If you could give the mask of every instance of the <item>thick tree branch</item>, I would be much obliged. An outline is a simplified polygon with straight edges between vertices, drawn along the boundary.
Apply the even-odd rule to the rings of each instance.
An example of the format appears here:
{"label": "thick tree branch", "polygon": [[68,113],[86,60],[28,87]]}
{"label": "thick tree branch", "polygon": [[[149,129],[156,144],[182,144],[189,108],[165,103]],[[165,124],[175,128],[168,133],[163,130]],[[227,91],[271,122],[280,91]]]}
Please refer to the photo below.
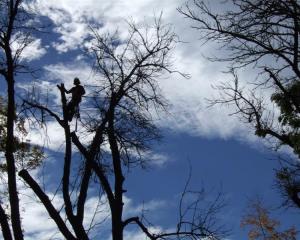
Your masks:
{"label": "thick tree branch", "polygon": [[84,218],[84,206],[86,201],[88,188],[89,186],[89,182],[91,177],[92,171],[91,165],[86,161],[85,163],[85,167],[82,179],[79,193],[78,197],[77,206],[77,216],[78,222],[79,220],[82,225]]}
{"label": "thick tree branch", "polygon": [[64,121],[59,118],[59,116],[48,108],[36,103],[33,103],[26,100],[23,100],[25,104],[26,104],[34,108],[41,109],[39,110],[44,111],[48,113],[49,113],[50,116],[54,117],[59,124],[63,127],[64,127]]}
{"label": "thick tree branch", "polygon": [[105,172],[94,160],[94,156],[90,157],[90,154],[86,149],[81,143],[78,138],[74,131],[73,133],[72,131],[72,141],[79,150],[83,155],[86,159],[86,160],[92,167],[98,177],[103,188],[105,192],[106,193],[110,204],[113,204],[114,200],[114,195],[109,182],[106,175],[105,176]]}
{"label": "thick tree branch", "polygon": [[129,224],[132,223],[136,223],[140,228],[146,235],[146,236],[152,240],[156,240],[157,238],[156,239],[155,235],[151,234],[146,226],[140,221],[139,217],[131,217],[133,218],[129,218],[123,222],[124,227],[125,227]]}
{"label": "thick tree branch", "polygon": [[4,240],[13,240],[11,233],[11,232],[8,221],[8,217],[3,208],[1,204],[0,205],[0,223],[3,236]]}
{"label": "thick tree branch", "polygon": [[19,173],[19,176],[23,178],[24,180],[30,187],[41,201],[47,210],[50,216],[55,222],[60,231],[65,237],[66,239],[71,240],[76,240],[76,239],[73,235],[68,229],[65,223],[61,217],[60,216],[58,212],[52,204],[48,197],[35,181],[30,175],[27,170],[22,169]]}

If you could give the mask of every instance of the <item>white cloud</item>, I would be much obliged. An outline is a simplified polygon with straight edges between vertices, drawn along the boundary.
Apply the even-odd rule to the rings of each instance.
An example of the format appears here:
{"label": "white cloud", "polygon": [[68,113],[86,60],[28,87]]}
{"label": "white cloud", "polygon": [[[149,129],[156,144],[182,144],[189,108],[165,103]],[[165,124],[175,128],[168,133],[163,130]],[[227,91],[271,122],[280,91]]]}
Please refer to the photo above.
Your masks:
{"label": "white cloud", "polygon": [[[25,195],[21,199],[21,209],[23,209],[22,213],[22,217],[23,221],[22,221],[25,232],[26,239],[46,239],[50,239],[55,236],[62,240],[62,237],[58,230],[56,225],[52,219],[49,216],[45,208],[42,204],[37,201],[32,200],[36,198],[31,189],[27,189],[21,193]],[[62,202],[62,198],[55,197],[55,206],[61,206]],[[51,197],[50,193],[47,195]]]}
{"label": "white cloud", "polygon": [[131,199],[127,197],[124,197],[124,215],[128,217],[132,217],[141,215],[143,212],[144,211],[160,211],[158,210],[167,206],[167,204],[166,202],[162,200],[158,200],[154,199],[144,203],[137,205],[135,205],[134,201]]}
{"label": "white cloud", "polygon": [[[81,61],[76,61],[72,64],[64,64],[48,65],[44,67],[45,72],[45,76],[41,79],[33,83],[27,83],[18,84],[18,88],[24,91],[32,92],[30,100],[41,102],[41,104],[47,106],[52,111],[62,118],[62,114],[60,93],[56,85],[64,82],[66,90],[73,87],[73,81],[74,77],[79,77],[83,85],[91,85],[95,84],[96,79],[93,77],[91,68]],[[37,128],[34,124],[31,128],[29,122],[27,126],[30,130],[26,138],[26,139],[31,141],[31,143],[43,146],[55,151],[63,151],[65,142],[64,139],[64,132],[62,127],[57,123],[53,117],[47,116],[47,124],[42,128]],[[76,121],[75,120],[70,123],[71,131],[75,130]],[[92,135],[84,137],[84,142],[91,140]],[[78,131],[80,132],[82,127],[80,121],[78,121]],[[89,93],[89,87],[86,87],[86,97]],[[90,110],[83,107],[82,112],[89,111]],[[33,121],[33,119],[28,119]]]}
{"label": "white cloud", "polygon": [[[50,239],[63,239],[63,238],[54,222],[49,216],[44,206],[39,202],[31,189],[26,188],[26,189],[21,190],[22,198],[21,197],[22,220],[23,226],[25,230],[25,239],[30,240],[39,239],[43,240]],[[91,222],[96,223],[101,223],[101,231],[105,232],[111,228],[110,223],[110,212],[108,203],[102,195],[100,202],[97,196],[88,198],[85,207],[85,215],[84,224],[87,230],[90,226]],[[157,211],[162,207],[166,206],[165,201],[153,200],[140,205],[134,205],[133,200],[125,196],[124,197],[124,217],[128,216],[131,217],[141,215],[142,210]],[[59,193],[54,197],[53,193],[47,192],[49,198],[54,200],[52,202],[56,209],[60,209],[63,204],[63,198]],[[143,236],[143,233],[138,233],[125,231],[125,239],[130,239],[129,236]],[[90,233],[91,237],[99,235],[99,228],[96,226]],[[158,227],[149,229],[153,232],[161,229]],[[60,211],[62,218],[65,218],[63,211]],[[69,229],[71,229],[71,227],[68,223]],[[134,238],[138,240],[142,238]],[[37,180],[36,176],[33,177]]]}
{"label": "white cloud", "polygon": [[37,0],[30,6],[36,9],[40,14],[49,17],[54,22],[55,26],[54,30],[60,34],[59,41],[52,45],[61,53],[84,46],[90,33],[89,26],[98,25],[103,25],[102,31],[118,29],[121,34],[126,32],[126,20],[129,20],[131,17],[138,22],[146,18],[152,17],[155,12],[159,12],[163,10],[165,15],[168,15],[170,11],[174,11],[177,6],[177,2],[165,0],[161,1],[156,0],[136,1],[126,1],[122,0],[108,1],[101,0],[96,2],[92,0],[81,1],[63,0],[65,1],[51,0],[47,1]]}
{"label": "white cloud", "polygon": [[[86,201],[85,208],[85,214],[84,223],[86,230],[95,224],[100,223],[106,224],[106,227],[108,227],[107,224],[111,223],[109,222],[110,221],[106,222],[104,221],[107,220],[111,219],[110,212],[109,204],[104,196],[103,195],[100,199],[97,197],[91,197]],[[96,229],[92,232],[97,232],[97,227]]]}
{"label": "white cloud", "polygon": [[73,85],[73,81],[74,77],[78,77],[81,81],[83,85],[90,85],[95,84],[95,80],[92,68],[82,61],[74,61],[73,63],[67,64],[59,63],[45,66],[44,68],[46,72],[47,81],[52,81],[53,85],[60,82],[60,83],[64,83],[66,88],[68,89],[72,87]]}
{"label": "white cloud", "polygon": [[46,49],[42,46],[41,39],[34,39],[36,40],[32,41],[30,45],[29,45],[23,50],[22,54],[22,58],[23,58],[28,61],[37,60],[39,59],[47,53]]}
{"label": "white cloud", "polygon": [[[181,0],[175,1],[168,0],[124,1],[120,0],[108,1],[96,1],[91,0],[75,2],[71,0],[60,1],[56,0],[43,1],[35,0],[35,6],[41,14],[49,17],[55,23],[55,31],[60,34],[59,40],[54,45],[58,51],[63,52],[80,47],[87,44],[86,40],[89,35],[89,24],[98,23],[104,24],[99,31],[104,32],[119,29],[120,35],[124,36],[127,28],[125,20],[131,17],[138,23],[145,20],[151,22],[154,13],[158,14],[162,9],[164,22],[173,24],[175,31],[183,42],[177,44],[174,54],[174,68],[191,75],[191,79],[184,79],[176,74],[167,79],[160,80],[160,85],[164,94],[169,101],[171,107],[168,114],[161,116],[158,124],[163,127],[167,127],[174,130],[200,136],[222,138],[237,138],[248,139],[252,142],[258,141],[251,129],[237,118],[227,114],[234,112],[234,108],[230,108],[218,106],[208,109],[206,99],[218,93],[210,86],[230,77],[221,73],[225,68],[225,64],[209,62],[203,58],[203,54],[208,55],[217,54],[216,45],[211,44],[203,47],[198,40],[198,33],[189,28],[189,22],[175,10],[185,2]],[[65,83],[67,88],[71,87],[73,78],[77,76],[82,80],[83,84],[94,84],[96,80],[91,68],[84,61],[84,57],[78,55],[71,64],[59,63],[46,66],[47,78]],[[251,74],[244,73],[242,80],[247,81],[251,78]]]}
{"label": "white cloud", "polygon": [[[125,231],[124,234],[124,239],[127,240],[149,240],[149,239],[142,231],[138,230],[136,231]],[[153,227],[149,227],[148,229],[151,234],[160,233],[164,230],[161,227],[157,226]]]}
{"label": "white cloud", "polygon": [[46,50],[42,45],[41,39],[32,38],[28,40],[32,41],[25,47],[22,38],[21,40],[17,39],[18,40],[13,40],[11,46],[14,53],[22,49],[22,51],[20,56],[20,60],[29,62],[31,61],[40,59],[41,57],[45,55],[47,51]]}
{"label": "white cloud", "polygon": [[56,122],[54,121],[49,121],[44,129],[37,128],[35,127],[30,129],[29,134],[28,132],[27,139],[33,144],[41,146],[45,146],[45,147],[55,151],[60,151],[58,152],[64,151],[65,141],[63,128]]}
{"label": "white cloud", "polygon": [[218,78],[225,77],[217,73],[206,72],[202,62],[192,59],[189,61],[182,61],[176,65],[181,68],[186,69],[191,75],[191,79],[176,78],[176,77],[161,81],[161,87],[165,97],[167,98],[170,104],[170,114],[165,115],[159,123],[162,126],[181,132],[186,132],[193,135],[212,137],[228,138],[238,134],[249,134],[248,128],[241,123],[235,116],[229,116],[229,113],[234,112],[234,109],[226,106],[217,106],[209,108],[207,99],[211,98],[218,93],[212,88],[212,84],[217,82]]}
{"label": "white cloud", "polygon": [[[228,138],[240,133],[250,135],[248,129],[240,123],[238,119],[227,116],[230,110],[220,107],[207,109],[205,99],[217,93],[211,87],[211,83],[225,76],[219,73],[225,68],[221,65],[216,65],[221,68],[216,70],[214,65],[203,60],[202,53],[210,51],[211,47],[200,48],[195,32],[188,28],[188,24],[180,14],[176,11],[176,7],[182,5],[184,1],[156,0],[138,1],[132,2],[118,0],[109,2],[100,1],[96,4],[91,0],[75,3],[70,0],[66,0],[61,3],[56,0],[44,1],[37,0],[35,5],[39,9],[41,13],[51,18],[56,25],[56,31],[61,34],[60,41],[56,42],[56,46],[59,51],[65,51],[82,46],[89,33],[88,24],[92,22],[104,23],[101,31],[113,30],[118,27],[121,35],[126,31],[126,24],[124,20],[131,16],[135,21],[140,22],[145,20],[149,22],[155,12],[163,11],[163,18],[166,23],[172,23],[181,40],[188,43],[179,43],[174,54],[175,69],[191,74],[192,78],[188,80],[182,78],[178,76],[173,76],[170,79],[161,81],[161,87],[166,97],[172,106],[171,110],[171,114],[168,118],[162,117],[161,126],[168,126],[176,130],[202,136]],[[66,65],[61,64],[51,65],[45,68],[52,79],[59,79],[69,85],[74,76],[78,76],[85,82],[90,82],[93,78],[91,69],[82,60]]]}
{"label": "white cloud", "polygon": [[54,29],[56,32],[60,34],[59,42],[55,42],[54,47],[60,52],[65,52],[71,49],[75,49],[81,46],[89,33],[88,26],[88,22],[101,21],[101,17],[103,13],[103,4],[95,4],[95,1],[77,1],[75,2],[71,0],[60,1],[56,0],[46,1],[36,0],[38,1],[33,2],[31,7],[35,8],[38,12],[50,18],[54,23],[56,25]]}
{"label": "white cloud", "polygon": [[[54,222],[49,216],[44,206],[40,202],[32,190],[24,185],[23,181],[17,176],[17,183],[19,195],[20,203],[20,212],[22,220],[22,227],[24,230],[24,235],[26,240],[34,240],[39,239],[43,240],[50,239],[64,239],[58,231],[56,224]],[[49,198],[54,200],[52,202],[57,209],[61,208],[63,201],[62,197],[58,195],[54,196],[52,192],[47,192]],[[30,172],[31,176],[42,186],[38,178],[38,170]],[[1,201],[2,206],[9,206],[8,202],[8,198],[3,195]],[[6,184],[1,184],[1,189],[6,188]],[[0,239],[2,240],[2,234],[0,234]],[[5,209],[8,211],[10,209]]]}
{"label": "white cloud", "polygon": [[166,165],[166,163],[170,160],[168,156],[164,154],[151,152],[152,153],[149,153],[150,164],[158,167],[162,167],[162,166]]}
{"label": "white cloud", "polygon": [[[222,108],[206,109],[206,104],[204,99],[215,94],[210,85],[214,79],[223,77],[219,72],[223,69],[215,69],[214,65],[204,61],[201,53],[210,51],[210,47],[204,47],[200,48],[197,38],[197,32],[192,31],[188,26],[190,24],[176,11],[176,7],[180,6],[185,2],[180,0],[176,1],[165,0],[127,1],[118,0],[110,1],[96,1],[91,0],[75,2],[71,0],[66,0],[62,1],[54,0],[44,1],[38,0],[34,2],[34,6],[41,14],[49,17],[55,23],[55,31],[60,34],[60,40],[54,44],[58,51],[63,52],[83,46],[90,32],[88,25],[95,22],[103,24],[101,31],[112,31],[117,28],[122,36],[125,34],[127,26],[125,20],[131,18],[138,22],[145,21],[150,21],[154,14],[163,11],[163,18],[166,23],[172,23],[181,40],[185,42],[178,45],[174,55],[175,61],[175,67],[180,70],[191,74],[192,78],[187,80],[178,77],[162,82],[161,86],[166,96],[169,100],[172,106],[172,114],[174,117],[169,118],[161,124],[171,126],[181,131],[187,131],[194,134],[205,136],[223,137],[222,138],[230,137],[241,131],[242,126],[237,119],[228,117],[229,109]],[[74,76],[78,76],[85,81],[91,77],[91,69],[81,61],[78,61],[73,64],[64,65],[62,64],[50,65],[45,68],[49,73],[53,79],[59,79],[69,85]]]}

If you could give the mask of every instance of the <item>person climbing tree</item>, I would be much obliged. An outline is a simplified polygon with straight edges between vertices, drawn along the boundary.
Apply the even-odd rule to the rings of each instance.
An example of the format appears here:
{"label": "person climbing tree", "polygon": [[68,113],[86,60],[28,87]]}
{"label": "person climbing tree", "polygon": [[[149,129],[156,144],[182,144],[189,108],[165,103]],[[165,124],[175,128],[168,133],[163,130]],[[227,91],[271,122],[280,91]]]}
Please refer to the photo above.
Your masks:
{"label": "person climbing tree", "polygon": [[78,108],[80,103],[82,99],[82,97],[85,93],[85,91],[84,87],[79,84],[81,84],[79,78],[75,77],[74,79],[74,83],[72,84],[76,85],[69,90],[64,89],[67,94],[71,93],[72,95],[72,97],[70,101],[67,105],[67,113],[68,119],[70,122],[77,111],[79,116],[79,110]]}

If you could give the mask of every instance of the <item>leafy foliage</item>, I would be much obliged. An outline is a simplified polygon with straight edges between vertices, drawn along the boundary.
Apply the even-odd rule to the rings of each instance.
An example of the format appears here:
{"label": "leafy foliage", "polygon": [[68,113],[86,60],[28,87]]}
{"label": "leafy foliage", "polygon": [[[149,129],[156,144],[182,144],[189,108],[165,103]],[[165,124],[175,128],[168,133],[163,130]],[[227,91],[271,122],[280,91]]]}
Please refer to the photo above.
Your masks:
{"label": "leafy foliage", "polygon": [[270,211],[266,207],[265,208],[259,200],[249,206],[249,213],[244,216],[241,222],[241,227],[250,229],[248,233],[249,240],[296,240],[297,235],[297,231],[295,227],[288,228],[288,229],[283,231],[279,231],[280,225],[281,225],[279,221],[270,217]]}
{"label": "leafy foliage", "polygon": [[[25,139],[28,133],[25,126],[25,120],[22,118],[16,118],[16,134],[19,136],[15,136],[14,141],[15,152],[14,153],[16,161],[16,165],[19,169],[23,168],[30,169],[34,169],[41,165],[44,158],[44,153],[42,148],[38,146],[31,144],[27,141]],[[0,96],[0,152],[4,152],[6,143],[6,102],[4,98]],[[5,172],[7,171],[7,167],[5,162],[1,162],[0,167],[0,171]]]}
{"label": "leafy foliage", "polygon": [[289,129],[288,137],[291,142],[293,149],[296,154],[300,156],[300,117],[297,109],[294,104],[300,107],[300,82],[295,81],[285,88],[285,92],[277,91],[271,96],[271,100],[276,103],[280,110],[280,114],[278,120],[283,126]]}

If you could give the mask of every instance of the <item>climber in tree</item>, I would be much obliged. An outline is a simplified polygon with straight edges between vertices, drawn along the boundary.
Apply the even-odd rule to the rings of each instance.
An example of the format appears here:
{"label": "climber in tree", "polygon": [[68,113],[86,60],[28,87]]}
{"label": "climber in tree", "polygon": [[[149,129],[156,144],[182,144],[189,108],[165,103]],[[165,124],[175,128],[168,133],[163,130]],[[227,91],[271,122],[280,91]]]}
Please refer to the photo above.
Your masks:
{"label": "climber in tree", "polygon": [[74,78],[74,85],[76,85],[69,90],[64,89],[64,90],[67,94],[71,93],[72,95],[72,97],[70,101],[67,105],[67,112],[68,120],[71,121],[74,115],[78,110],[79,105],[80,101],[81,103],[82,97],[85,93],[85,91],[84,87],[80,85],[80,81],[78,77]]}

